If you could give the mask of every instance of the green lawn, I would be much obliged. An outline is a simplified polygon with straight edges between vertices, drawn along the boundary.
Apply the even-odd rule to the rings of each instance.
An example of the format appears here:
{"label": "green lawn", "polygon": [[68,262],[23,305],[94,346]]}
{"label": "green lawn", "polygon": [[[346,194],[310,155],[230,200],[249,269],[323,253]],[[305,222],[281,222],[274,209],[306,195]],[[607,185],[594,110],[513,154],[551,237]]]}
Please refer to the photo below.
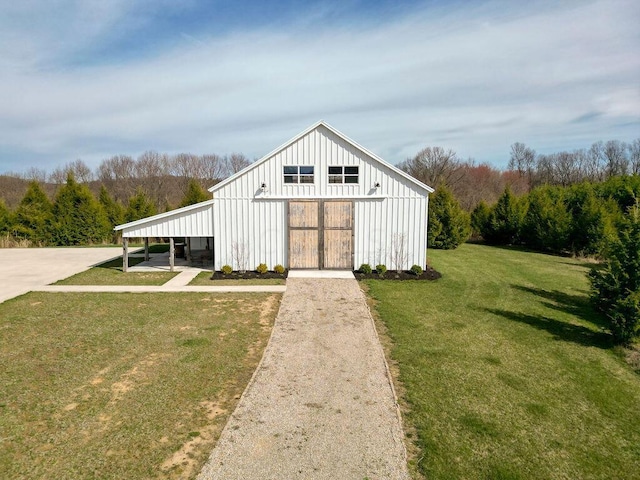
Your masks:
{"label": "green lawn", "polygon": [[[54,283],[53,285],[162,285],[179,273],[177,272],[122,272],[122,257],[119,257]],[[129,257],[129,267],[144,262],[144,257]]]}
{"label": "green lawn", "polygon": [[279,304],[280,294],[118,294],[30,293],[0,305],[0,478],[193,478],[206,460],[229,415],[257,365],[267,341]]}
{"label": "green lawn", "polygon": [[212,271],[205,271],[198,274],[188,285],[222,286],[237,285],[286,285],[286,280],[277,278],[267,279],[245,279],[211,280]]}
{"label": "green lawn", "polygon": [[609,337],[587,302],[588,284],[585,275],[589,265],[571,259],[507,249],[466,244],[454,251],[429,250],[429,263],[444,275],[437,282],[366,282],[391,344],[392,363],[397,363],[400,388],[406,410],[405,420],[419,449],[410,462],[416,476],[422,474],[430,479],[550,479],[640,479],[640,378],[611,347]]}

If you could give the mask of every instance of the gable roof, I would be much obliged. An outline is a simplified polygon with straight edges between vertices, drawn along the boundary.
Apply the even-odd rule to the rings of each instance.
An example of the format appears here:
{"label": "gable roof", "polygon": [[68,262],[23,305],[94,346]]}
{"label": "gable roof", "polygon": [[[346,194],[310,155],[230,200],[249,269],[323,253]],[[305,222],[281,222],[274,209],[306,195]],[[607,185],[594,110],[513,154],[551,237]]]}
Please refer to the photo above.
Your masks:
{"label": "gable roof", "polygon": [[268,160],[281,151],[287,148],[312,131],[322,126],[334,134],[347,143],[351,145],[362,153],[379,163],[384,167],[393,171],[414,185],[428,194],[434,192],[434,189],[411,176],[397,167],[387,162],[375,154],[363,147],[322,120],[320,120],[269,153],[238,172],[219,183],[208,189],[210,192],[214,192],[232,182],[237,178],[252,170]]}

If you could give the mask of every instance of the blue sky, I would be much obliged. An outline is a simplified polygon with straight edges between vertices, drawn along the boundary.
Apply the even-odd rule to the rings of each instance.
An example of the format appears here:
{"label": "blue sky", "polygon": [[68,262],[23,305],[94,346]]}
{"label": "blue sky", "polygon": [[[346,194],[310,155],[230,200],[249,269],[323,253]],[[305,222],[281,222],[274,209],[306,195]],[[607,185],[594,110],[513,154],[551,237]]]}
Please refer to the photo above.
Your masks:
{"label": "blue sky", "polygon": [[335,1],[232,2],[189,0],[23,0],[19,2],[0,1],[0,172],[25,170],[31,167],[51,169],[79,158],[94,168],[103,159],[116,154],[138,155],[146,150],[223,154],[240,151],[251,157],[260,157],[321,118],[393,164],[408,158],[427,145],[453,148],[461,156],[505,166],[511,144],[519,140],[543,153],[589,146],[593,141],[615,139],[630,141],[640,135],[640,4],[635,0],[575,1],[435,1],[393,2]]}

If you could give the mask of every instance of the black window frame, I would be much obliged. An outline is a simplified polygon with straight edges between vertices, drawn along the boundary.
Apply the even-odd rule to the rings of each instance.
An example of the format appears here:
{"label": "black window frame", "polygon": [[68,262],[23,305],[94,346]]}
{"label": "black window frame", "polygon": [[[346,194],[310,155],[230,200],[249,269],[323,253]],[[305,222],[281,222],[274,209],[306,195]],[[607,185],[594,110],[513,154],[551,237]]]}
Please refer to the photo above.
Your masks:
{"label": "black window frame", "polygon": [[328,167],[328,182],[330,185],[353,184],[359,184],[359,166],[347,165],[335,165]]}
{"label": "black window frame", "polygon": [[294,185],[301,184],[306,185],[315,183],[315,171],[314,166],[306,165],[283,165],[283,180],[285,185]]}

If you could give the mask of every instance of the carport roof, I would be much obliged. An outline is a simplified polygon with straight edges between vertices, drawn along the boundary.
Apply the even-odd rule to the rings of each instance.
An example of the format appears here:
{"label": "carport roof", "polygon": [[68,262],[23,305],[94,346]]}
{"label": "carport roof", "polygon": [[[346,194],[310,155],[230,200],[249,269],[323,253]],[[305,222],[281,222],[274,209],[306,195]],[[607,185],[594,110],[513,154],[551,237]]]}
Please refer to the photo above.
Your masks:
{"label": "carport roof", "polygon": [[187,212],[210,205],[213,205],[214,199],[205,201],[163,213],[141,219],[114,227],[115,231],[123,230],[135,227],[139,227],[154,223],[159,220],[168,219],[172,217],[179,216]]}

